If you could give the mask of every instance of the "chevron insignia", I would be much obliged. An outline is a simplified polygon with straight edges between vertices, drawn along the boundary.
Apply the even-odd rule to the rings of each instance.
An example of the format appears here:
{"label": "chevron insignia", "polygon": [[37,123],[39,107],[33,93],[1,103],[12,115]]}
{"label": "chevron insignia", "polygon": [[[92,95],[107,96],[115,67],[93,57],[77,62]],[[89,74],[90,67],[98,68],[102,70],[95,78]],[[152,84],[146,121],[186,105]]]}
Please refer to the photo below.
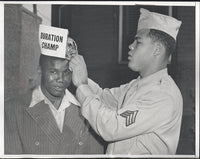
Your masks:
{"label": "chevron insignia", "polygon": [[123,117],[126,119],[126,125],[127,127],[132,124],[135,123],[136,116],[138,112],[138,110],[132,111],[128,110],[124,112],[119,115]]}

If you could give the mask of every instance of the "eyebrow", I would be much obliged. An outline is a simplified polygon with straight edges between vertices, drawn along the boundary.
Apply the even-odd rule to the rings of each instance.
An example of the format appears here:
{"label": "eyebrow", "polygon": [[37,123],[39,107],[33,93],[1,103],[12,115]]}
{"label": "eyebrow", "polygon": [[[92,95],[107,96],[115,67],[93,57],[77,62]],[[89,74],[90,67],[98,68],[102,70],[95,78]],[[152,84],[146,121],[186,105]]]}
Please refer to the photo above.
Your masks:
{"label": "eyebrow", "polygon": [[[51,71],[58,71],[60,69],[53,68],[49,68],[46,70]],[[70,71],[70,72],[72,71],[68,68],[66,68],[62,71]]]}
{"label": "eyebrow", "polygon": [[137,40],[142,38],[136,35],[134,38],[134,40]]}

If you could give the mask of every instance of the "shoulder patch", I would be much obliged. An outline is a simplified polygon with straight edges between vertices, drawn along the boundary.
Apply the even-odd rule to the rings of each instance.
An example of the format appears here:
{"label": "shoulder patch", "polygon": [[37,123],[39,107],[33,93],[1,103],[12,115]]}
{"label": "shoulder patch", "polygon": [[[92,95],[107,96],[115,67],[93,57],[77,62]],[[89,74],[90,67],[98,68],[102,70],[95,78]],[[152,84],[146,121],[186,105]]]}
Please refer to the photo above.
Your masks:
{"label": "shoulder patch", "polygon": [[126,123],[125,123],[127,127],[132,124],[135,123],[136,115],[137,117],[138,110],[132,111],[128,110],[124,112],[119,115],[123,117],[126,119]]}

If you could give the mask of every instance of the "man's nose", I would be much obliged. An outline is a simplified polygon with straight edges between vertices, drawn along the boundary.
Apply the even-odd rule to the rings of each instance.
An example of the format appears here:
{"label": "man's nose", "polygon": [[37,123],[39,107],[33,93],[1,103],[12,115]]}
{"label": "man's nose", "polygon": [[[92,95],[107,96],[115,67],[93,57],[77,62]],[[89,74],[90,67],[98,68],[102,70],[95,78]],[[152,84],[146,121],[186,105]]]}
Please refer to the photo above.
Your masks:
{"label": "man's nose", "polygon": [[134,48],[134,42],[130,45],[129,46],[130,52],[129,50],[128,55],[132,56]]}
{"label": "man's nose", "polygon": [[63,82],[63,80],[64,76],[62,72],[59,72],[57,78],[58,83],[59,82]]}
{"label": "man's nose", "polygon": [[135,44],[135,42],[133,42],[130,46],[129,44],[129,48],[130,50],[134,50]]}

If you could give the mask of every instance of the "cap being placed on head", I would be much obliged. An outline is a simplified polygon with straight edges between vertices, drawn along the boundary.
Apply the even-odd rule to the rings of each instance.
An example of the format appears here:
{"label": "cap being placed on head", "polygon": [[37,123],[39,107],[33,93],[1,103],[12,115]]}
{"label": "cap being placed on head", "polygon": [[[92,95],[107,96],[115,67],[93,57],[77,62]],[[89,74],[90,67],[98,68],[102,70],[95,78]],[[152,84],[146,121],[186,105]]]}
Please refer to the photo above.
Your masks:
{"label": "cap being placed on head", "polygon": [[66,52],[65,56],[67,60],[71,60],[71,58],[77,54],[78,54],[78,50],[76,42],[71,38],[69,36],[67,40]]}
{"label": "cap being placed on head", "polygon": [[68,37],[68,29],[65,29],[54,27],[44,25],[40,25],[39,30],[39,42],[41,50],[41,54],[48,56],[56,57],[65,59],[70,60],[69,53],[70,55],[75,52],[73,49],[77,49],[77,47],[75,43],[72,39]]}
{"label": "cap being placed on head", "polygon": [[140,11],[140,17],[139,19],[137,31],[141,30],[142,29],[153,29],[162,31],[168,34],[174,38],[176,40],[177,35],[182,22],[170,16],[165,15],[153,12],[148,11],[147,9],[141,8]]}

